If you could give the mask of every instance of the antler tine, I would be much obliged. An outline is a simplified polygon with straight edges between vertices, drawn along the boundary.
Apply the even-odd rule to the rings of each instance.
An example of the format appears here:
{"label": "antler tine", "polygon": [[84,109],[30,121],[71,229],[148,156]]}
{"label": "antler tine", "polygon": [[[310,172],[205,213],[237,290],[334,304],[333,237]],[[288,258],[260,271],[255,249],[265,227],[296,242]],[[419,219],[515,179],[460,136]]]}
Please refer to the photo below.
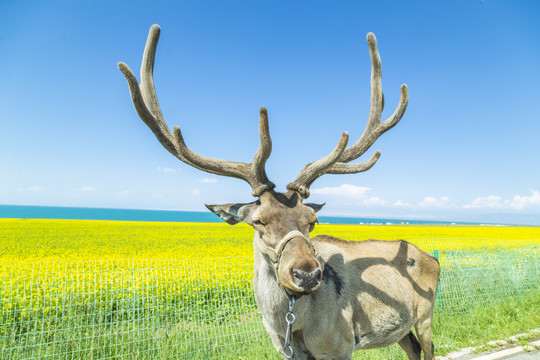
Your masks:
{"label": "antler tine", "polygon": [[149,105],[150,110],[154,115],[161,128],[165,129],[169,134],[170,132],[168,127],[166,124],[162,114],[160,108],[154,85],[153,77],[153,73],[156,51],[161,29],[158,24],[154,24],[150,30],[143,54],[140,73],[142,94],[145,104]]}
{"label": "antler tine", "polygon": [[236,162],[206,157],[198,154],[189,149],[186,145],[179,127],[174,127],[172,135],[165,121],[161,112],[153,81],[153,72],[156,50],[161,28],[157,25],[153,25],[150,30],[144,51],[141,69],[141,84],[138,84],[135,76],[129,67],[124,62],[119,62],[118,66],[126,78],[130,90],[132,101],[139,116],[153,132],[160,143],[170,152],[180,160],[187,164],[203,171],[219,175],[239,178],[248,182],[252,186],[254,196],[260,196],[263,192],[274,188],[274,184],[269,181],[265,172],[265,164],[271,152],[271,141],[269,132],[267,112],[265,108],[261,108],[259,129],[260,137],[260,145],[251,164]]}
{"label": "antler tine", "polygon": [[260,125],[259,125],[261,137],[259,148],[255,155],[253,163],[250,164],[211,158],[197,154],[187,147],[184,141],[180,128],[176,125],[173,130],[177,145],[178,143],[179,152],[188,164],[201,170],[219,175],[233,177],[242,179],[248,182],[252,187],[252,196],[258,196],[267,190],[273,189],[276,186],[268,180],[264,168],[271,151],[271,141],[269,133],[267,113],[264,107],[260,110]]}
{"label": "antler tine", "polygon": [[399,104],[394,113],[387,119],[381,123],[381,116],[384,106],[384,96],[381,83],[382,75],[382,67],[376,39],[374,33],[368,33],[367,38],[372,67],[371,78],[371,88],[370,111],[366,127],[362,135],[356,142],[348,148],[341,151],[341,153],[335,161],[328,163],[328,166],[319,168],[315,172],[310,169],[320,162],[320,160],[306,166],[301,172],[295,181],[287,186],[288,189],[298,191],[302,197],[307,198],[309,195],[309,188],[314,181],[319,177],[327,173],[336,174],[350,174],[357,173],[369,170],[377,161],[381,155],[380,151],[376,151],[372,157],[367,161],[360,163],[350,164],[349,162],[356,159],[365,153],[382,134],[392,128],[401,120],[407,107],[408,101],[408,88],[404,83],[401,87],[401,92]]}
{"label": "antler tine", "polygon": [[150,30],[143,55],[143,59],[141,67],[141,84],[139,85],[135,76],[129,67],[123,62],[118,62],[118,67],[124,75],[128,83],[132,101],[139,116],[152,131],[158,140],[169,152],[178,157],[178,150],[173,136],[166,124],[161,113],[154,87],[153,80],[153,70],[155,54],[161,28],[157,25],[153,25]]}
{"label": "antler tine", "polygon": [[380,157],[381,153],[380,151],[376,151],[371,158],[367,161],[360,163],[354,163],[354,164],[338,162],[334,163],[332,167],[327,170],[326,173],[331,174],[353,174],[366,171],[372,168]]}
{"label": "antler tine", "polygon": [[[371,81],[371,90],[370,111],[367,124],[363,133],[356,143],[346,149],[336,166],[329,170],[329,173],[338,174],[343,172],[337,172],[345,167],[341,163],[347,163],[358,158],[365,153],[382,134],[392,128],[400,121],[404,114],[408,104],[408,89],[406,84],[401,85],[400,99],[397,107],[394,113],[387,119],[381,123],[381,116],[384,106],[384,96],[381,83],[382,75],[382,67],[376,39],[374,33],[368,33],[367,38],[372,66]],[[350,164],[351,171],[358,165]],[[374,159],[372,158],[366,163],[369,163]]]}
{"label": "antler tine", "polygon": [[267,109],[261,106],[260,113],[259,133],[260,139],[260,145],[254,157],[252,165],[252,170],[256,177],[263,184],[263,187],[258,189],[253,189],[254,196],[258,196],[266,190],[275,188],[275,186],[268,178],[265,171],[265,165],[271,153],[272,147],[272,143],[269,131]]}
{"label": "antler tine", "polygon": [[343,153],[347,145],[349,136],[345,130],[342,135],[340,140],[334,150],[327,156],[305,166],[304,168],[293,182],[287,185],[287,189],[299,192],[302,197],[305,198],[309,197],[309,188],[314,180],[326,173],[327,170],[335,164],[335,163]]}

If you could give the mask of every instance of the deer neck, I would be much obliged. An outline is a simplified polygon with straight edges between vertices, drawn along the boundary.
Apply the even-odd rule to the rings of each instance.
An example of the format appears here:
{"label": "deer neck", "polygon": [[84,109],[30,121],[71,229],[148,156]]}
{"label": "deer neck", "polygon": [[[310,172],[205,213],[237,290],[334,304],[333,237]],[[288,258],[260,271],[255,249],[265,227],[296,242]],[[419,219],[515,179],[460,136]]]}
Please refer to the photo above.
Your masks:
{"label": "deer neck", "polygon": [[259,243],[263,240],[255,233],[254,242],[254,279],[253,284],[256,302],[266,322],[272,319],[282,318],[288,306],[288,300],[283,293],[277,279],[274,266],[269,256],[262,252]]}

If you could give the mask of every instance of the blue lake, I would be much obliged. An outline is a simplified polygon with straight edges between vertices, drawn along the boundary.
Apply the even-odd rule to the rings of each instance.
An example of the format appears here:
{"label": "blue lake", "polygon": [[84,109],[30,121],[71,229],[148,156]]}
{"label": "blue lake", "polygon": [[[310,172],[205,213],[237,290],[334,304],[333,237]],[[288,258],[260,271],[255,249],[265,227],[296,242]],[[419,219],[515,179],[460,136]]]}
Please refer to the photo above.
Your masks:
{"label": "blue lake", "polygon": [[[159,210],[119,209],[105,208],[63,207],[49,206],[0,205],[0,218],[43,219],[73,219],[96,220],[137,221],[180,222],[223,222],[220,218],[210,212]],[[448,224],[452,222],[440,221],[430,221],[399,219],[367,218],[323,216],[319,216],[319,223],[344,224],[399,224],[403,223],[416,224],[429,224],[433,223]]]}

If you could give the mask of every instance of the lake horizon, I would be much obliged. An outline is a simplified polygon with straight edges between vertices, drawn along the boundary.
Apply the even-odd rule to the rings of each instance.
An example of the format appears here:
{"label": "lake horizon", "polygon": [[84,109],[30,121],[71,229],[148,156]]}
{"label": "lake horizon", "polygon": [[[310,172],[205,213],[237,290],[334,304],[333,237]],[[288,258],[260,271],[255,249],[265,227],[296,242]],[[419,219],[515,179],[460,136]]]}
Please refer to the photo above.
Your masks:
{"label": "lake horizon", "polygon": [[[122,221],[141,221],[164,222],[205,222],[218,223],[223,221],[217,216],[209,211],[163,210],[135,209],[56,206],[22,205],[0,205],[0,218],[31,219],[54,219],[77,220],[99,220]],[[389,218],[342,216],[328,216],[323,215],[319,216],[319,223],[338,224],[392,225],[409,224],[441,224],[445,225],[454,224],[476,224],[456,221],[434,220],[425,220],[398,218]]]}

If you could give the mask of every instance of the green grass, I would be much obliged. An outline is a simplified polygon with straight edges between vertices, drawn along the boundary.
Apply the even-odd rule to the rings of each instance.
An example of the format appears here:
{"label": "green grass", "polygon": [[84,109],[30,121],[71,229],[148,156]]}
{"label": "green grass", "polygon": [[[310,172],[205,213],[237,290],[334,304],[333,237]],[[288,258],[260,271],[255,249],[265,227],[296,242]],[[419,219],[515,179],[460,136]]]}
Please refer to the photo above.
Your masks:
{"label": "green grass", "polygon": [[510,296],[493,303],[489,306],[475,306],[467,312],[435,317],[434,325],[436,353],[443,355],[451,351],[467,347],[476,347],[497,340],[504,340],[514,335],[527,332],[540,326],[540,288],[528,291],[521,296]]}
{"label": "green grass", "polygon": [[[249,287],[243,279],[251,277],[252,269],[248,266],[224,266],[206,260],[200,264],[191,260],[185,263],[169,260],[151,262],[142,260],[125,263],[100,261],[99,266],[91,266],[86,262],[63,267],[59,264],[52,266],[49,273],[43,273],[43,267],[28,266],[19,271],[18,277],[5,272],[0,294],[0,347],[3,359],[255,359],[280,359],[265,333]],[[440,294],[436,307],[433,332],[437,356],[465,347],[477,346],[540,327],[540,278],[538,262],[532,249],[446,253],[441,275]],[[395,344],[388,348],[356,352],[354,359],[406,359],[404,352]],[[226,273],[229,280],[215,284],[206,276],[190,273],[189,269],[208,274]],[[96,267],[102,272],[88,277],[86,272]],[[179,272],[175,277],[170,275],[172,270]],[[180,279],[185,279],[183,284],[176,283]],[[65,289],[55,294],[54,289]]]}
{"label": "green grass", "polygon": [[[246,315],[244,321],[220,324],[199,322],[188,322],[176,323],[162,319],[160,324],[149,329],[142,319],[93,326],[79,318],[68,331],[64,331],[49,338],[43,334],[23,339],[13,336],[11,344],[3,337],[4,345],[11,349],[2,351],[2,359],[115,359],[119,358],[140,359],[276,359],[280,359],[262,328],[258,314],[253,311]],[[434,341],[436,348],[436,355],[443,355],[451,351],[470,346],[478,346],[493,340],[505,339],[511,336],[537,327],[540,322],[540,290],[515,298],[510,298],[493,304],[488,308],[478,306],[466,313],[435,316],[434,327]],[[354,359],[392,360],[407,359],[404,353],[396,344],[388,348],[355,352]]]}

